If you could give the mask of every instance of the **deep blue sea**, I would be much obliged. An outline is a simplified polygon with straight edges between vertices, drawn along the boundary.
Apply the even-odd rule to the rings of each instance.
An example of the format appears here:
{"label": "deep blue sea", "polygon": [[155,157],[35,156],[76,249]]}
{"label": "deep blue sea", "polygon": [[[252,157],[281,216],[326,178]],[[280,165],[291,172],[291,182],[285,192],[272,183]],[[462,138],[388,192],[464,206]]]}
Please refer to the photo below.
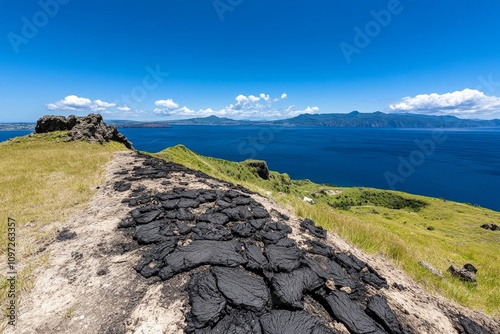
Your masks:
{"label": "deep blue sea", "polygon": [[[120,129],[133,143],[136,149],[155,153],[173,145],[182,144],[200,154],[239,162],[249,158],[266,160],[271,170],[288,173],[293,179],[309,179],[318,183],[326,183],[341,186],[361,186],[395,190],[475,204],[500,211],[500,129],[385,129],[341,128],[258,127],[196,126],[175,126],[171,128],[151,129]],[[15,135],[23,135],[29,132],[0,132],[0,142]]]}

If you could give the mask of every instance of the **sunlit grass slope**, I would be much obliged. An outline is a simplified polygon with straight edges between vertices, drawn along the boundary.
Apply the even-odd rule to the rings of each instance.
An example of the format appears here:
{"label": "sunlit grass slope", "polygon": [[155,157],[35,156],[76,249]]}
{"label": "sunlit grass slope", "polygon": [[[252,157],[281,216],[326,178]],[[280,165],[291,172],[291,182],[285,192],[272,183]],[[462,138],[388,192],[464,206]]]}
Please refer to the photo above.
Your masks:
{"label": "sunlit grass slope", "polygon": [[[480,225],[487,223],[500,224],[500,213],[486,209],[449,201],[397,192],[365,188],[344,188],[314,184],[306,180],[297,181],[291,180],[288,175],[271,172],[270,180],[263,180],[256,175],[255,169],[243,163],[231,162],[199,155],[180,145],[164,150],[156,155],[161,158],[182,164],[190,168],[202,171],[214,177],[236,184],[240,184],[265,196],[271,197],[281,204],[290,208],[299,216],[312,218],[320,225],[336,233],[367,252],[382,254],[393,261],[430,292],[438,293],[458,303],[470,308],[483,311],[494,316],[500,316],[500,233],[481,229]],[[473,263],[478,269],[478,286],[466,284],[451,276],[446,270],[452,263],[461,266],[467,263]],[[444,278],[437,278],[417,263],[421,260],[425,260],[443,272]],[[305,196],[314,199],[315,205],[308,204],[302,200]]]}
{"label": "sunlit grass slope", "polygon": [[[0,144],[0,254],[2,261],[0,268],[6,273],[7,226],[8,218],[15,219],[17,223],[16,238],[16,268],[18,272],[17,295],[29,289],[32,283],[32,270],[43,263],[43,258],[34,255],[41,243],[48,238],[52,238],[55,231],[47,227],[50,222],[64,222],[77,210],[85,208],[98,186],[104,179],[104,167],[111,159],[114,152],[121,150],[126,150],[124,146],[114,142],[104,145],[82,142],[65,142],[68,133],[58,132],[59,133],[40,134],[16,138]],[[7,283],[3,274],[0,283],[0,304],[5,311],[7,298]]]}

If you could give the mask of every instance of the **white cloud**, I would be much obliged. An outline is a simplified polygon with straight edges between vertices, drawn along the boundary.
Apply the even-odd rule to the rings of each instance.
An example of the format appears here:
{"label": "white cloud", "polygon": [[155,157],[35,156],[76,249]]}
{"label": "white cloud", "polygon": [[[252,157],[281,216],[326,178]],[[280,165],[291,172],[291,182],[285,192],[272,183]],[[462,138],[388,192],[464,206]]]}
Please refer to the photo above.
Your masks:
{"label": "white cloud", "polygon": [[169,116],[178,115],[182,116],[186,116],[191,115],[195,113],[195,111],[190,109],[186,106],[179,108],[179,105],[171,99],[168,99],[164,100],[157,100],[154,104],[160,108],[154,108],[153,112],[158,115]]}
{"label": "white cloud", "polygon": [[54,103],[51,103],[47,105],[47,109],[52,110],[77,110],[89,108],[91,106],[92,102],[90,99],[86,98],[82,98],[75,95],[69,95],[64,98],[64,99]]}
{"label": "white cloud", "polygon": [[270,96],[263,93],[260,94],[260,99],[265,100],[263,101],[268,101],[270,100]]}
{"label": "white cloud", "polygon": [[158,115],[167,116],[172,118],[179,117],[185,118],[192,117],[206,117],[212,115],[236,119],[248,119],[252,120],[269,119],[279,119],[293,117],[303,113],[315,113],[319,111],[318,107],[308,107],[305,109],[301,109],[294,106],[283,107],[275,104],[287,98],[287,94],[282,94],[280,98],[276,98],[272,99],[270,95],[262,93],[257,96],[253,95],[239,95],[235,97],[235,102],[219,109],[208,108],[195,111],[185,106],[181,108],[171,99],[155,101],[155,105],[159,107],[154,109],[153,112]]}
{"label": "white cloud", "polygon": [[304,113],[313,114],[317,112],[318,110],[319,112],[319,108],[317,107],[312,107],[308,106],[304,111]]}
{"label": "white cloud", "polygon": [[168,99],[164,100],[159,100],[155,102],[155,105],[162,107],[169,110],[174,110],[178,108],[179,107],[177,103],[176,103],[171,99]]}
{"label": "white cloud", "polygon": [[398,112],[405,112],[435,115],[452,115],[465,118],[485,118],[500,117],[500,98],[495,96],[487,96],[481,91],[469,89],[443,94],[431,93],[433,94],[421,94],[414,97],[405,97],[399,102],[389,106],[390,110]]}
{"label": "white cloud", "polygon": [[99,99],[93,101],[90,99],[73,95],[69,95],[62,100],[52,103],[47,104],[46,106],[48,110],[70,111],[93,112],[102,112],[106,111],[110,108],[116,107],[116,103],[111,103],[103,101]]}
{"label": "white cloud", "polygon": [[284,101],[288,97],[286,93],[274,98],[267,94],[261,93],[257,95],[240,95],[236,96],[234,102],[228,105],[218,108],[209,107],[196,110],[183,105],[182,107],[171,98],[155,101],[153,111],[145,112],[136,108],[117,102],[107,102],[100,99],[92,100],[88,98],[70,95],[59,101],[47,104],[47,109],[57,111],[66,111],[77,114],[84,114],[92,112],[98,112],[104,115],[109,115],[116,119],[122,119],[139,117],[142,118],[152,118],[160,116],[172,119],[191,118],[212,116],[225,117],[234,119],[265,120],[283,119],[297,116],[304,113],[317,113],[320,109],[315,106],[308,106],[305,108],[300,108],[293,105],[286,105]]}
{"label": "white cloud", "polygon": [[102,108],[107,108],[114,107],[117,105],[114,103],[110,103],[99,100],[95,100],[94,102],[97,107]]}

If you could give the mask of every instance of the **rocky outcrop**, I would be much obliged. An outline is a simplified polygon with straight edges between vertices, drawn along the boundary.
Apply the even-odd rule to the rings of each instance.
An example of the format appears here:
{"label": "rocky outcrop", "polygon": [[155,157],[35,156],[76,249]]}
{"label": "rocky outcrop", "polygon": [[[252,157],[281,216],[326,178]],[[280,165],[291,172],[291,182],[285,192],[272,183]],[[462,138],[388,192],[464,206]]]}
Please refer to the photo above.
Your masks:
{"label": "rocky outcrop", "polygon": [[422,260],[418,262],[418,264],[429,270],[432,274],[438,277],[443,278],[443,276],[442,272],[429,263],[425,261]]}
{"label": "rocky outcrop", "polygon": [[481,228],[494,231],[499,230],[500,230],[500,227],[498,225],[494,224],[484,224],[480,226],[482,227]]}
{"label": "rocky outcrop", "polygon": [[250,161],[245,161],[244,164],[254,169],[256,176],[257,176],[265,180],[269,180],[270,176],[270,172],[268,168],[267,163],[264,161],[260,161],[248,160]]}
{"label": "rocky outcrop", "polygon": [[460,279],[461,281],[473,283],[477,283],[477,279],[476,276],[477,270],[474,266],[470,264],[466,264],[463,268],[460,268],[454,265],[451,265],[448,269],[449,272],[454,276]]}
{"label": "rocky outcrop", "polygon": [[70,130],[68,127],[68,120],[63,116],[58,116],[46,115],[38,120],[35,129],[35,133],[45,133],[57,131],[63,131]]}
{"label": "rocky outcrop", "polygon": [[88,116],[82,117],[78,117],[71,115],[67,118],[63,116],[54,116],[50,115],[44,116],[38,120],[35,129],[35,133],[47,133],[57,131],[70,131],[67,141],[88,141],[102,143],[114,141],[124,144],[127,148],[132,149],[132,143],[113,126],[107,126],[103,120],[102,116],[98,114],[89,114]]}

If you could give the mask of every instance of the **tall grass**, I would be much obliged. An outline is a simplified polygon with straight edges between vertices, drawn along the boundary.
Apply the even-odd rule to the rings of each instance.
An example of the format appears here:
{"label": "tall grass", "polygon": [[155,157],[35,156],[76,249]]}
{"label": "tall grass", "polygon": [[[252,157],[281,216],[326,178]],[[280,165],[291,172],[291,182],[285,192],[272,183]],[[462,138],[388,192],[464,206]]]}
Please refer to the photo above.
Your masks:
{"label": "tall grass", "polygon": [[[121,144],[113,143],[102,145],[83,142],[63,142],[68,134],[62,132],[21,137],[0,144],[0,255],[4,262],[0,264],[2,271],[6,265],[7,231],[8,217],[17,221],[16,246],[17,291],[18,295],[31,288],[33,281],[32,273],[35,268],[43,264],[47,257],[34,256],[42,241],[53,236],[54,231],[47,227],[52,222],[63,222],[77,210],[85,208],[95,191],[97,186],[103,182],[104,167],[110,160],[114,152],[125,149]],[[0,283],[0,305],[4,306],[7,299],[7,283],[4,278]]]}

